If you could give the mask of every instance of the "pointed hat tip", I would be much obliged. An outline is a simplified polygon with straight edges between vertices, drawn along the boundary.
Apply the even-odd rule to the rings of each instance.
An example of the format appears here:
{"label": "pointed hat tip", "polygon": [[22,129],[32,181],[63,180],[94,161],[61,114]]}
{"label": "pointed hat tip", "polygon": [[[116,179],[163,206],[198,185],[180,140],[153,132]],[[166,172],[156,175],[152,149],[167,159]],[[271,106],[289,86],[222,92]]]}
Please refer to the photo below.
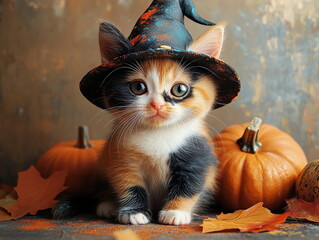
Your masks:
{"label": "pointed hat tip", "polygon": [[184,15],[195,22],[199,23],[200,24],[211,26],[216,25],[216,24],[201,17],[198,13],[194,4],[193,0],[180,0],[180,5]]}

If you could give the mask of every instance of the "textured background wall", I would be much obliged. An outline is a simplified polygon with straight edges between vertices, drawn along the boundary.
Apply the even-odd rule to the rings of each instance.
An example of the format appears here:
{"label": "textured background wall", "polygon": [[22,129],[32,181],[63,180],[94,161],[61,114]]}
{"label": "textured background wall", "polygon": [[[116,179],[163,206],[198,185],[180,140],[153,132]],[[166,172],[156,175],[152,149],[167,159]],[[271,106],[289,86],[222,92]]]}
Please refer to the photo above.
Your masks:
{"label": "textured background wall", "polygon": [[[108,132],[106,125],[110,119],[108,114],[102,112],[83,98],[78,89],[78,82],[87,71],[100,63],[99,51],[97,41],[98,20],[106,19],[116,24],[124,34],[128,35],[138,17],[147,7],[150,1],[140,0],[97,0],[93,1],[79,0],[0,0],[0,162],[0,183],[14,184],[17,172],[23,170],[35,162],[40,155],[55,142],[74,139],[78,124],[89,124],[92,138],[104,138]],[[201,15],[215,22],[228,21],[225,45],[222,58],[237,70],[242,80],[242,91],[240,97],[234,103],[213,112],[209,120],[213,134],[228,125],[250,121],[253,116],[260,116],[266,122],[274,125],[291,134],[305,150],[309,160],[313,160],[319,157],[319,24],[319,0],[243,0],[235,1],[213,0],[194,0]],[[187,25],[194,38],[204,31],[205,27],[186,21]]]}

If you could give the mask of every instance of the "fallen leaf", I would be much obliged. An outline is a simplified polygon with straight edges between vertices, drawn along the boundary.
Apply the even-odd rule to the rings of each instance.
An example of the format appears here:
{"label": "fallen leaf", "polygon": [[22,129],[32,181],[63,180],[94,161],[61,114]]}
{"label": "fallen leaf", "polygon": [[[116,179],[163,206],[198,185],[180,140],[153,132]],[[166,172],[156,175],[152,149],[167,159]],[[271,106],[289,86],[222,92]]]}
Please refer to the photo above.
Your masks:
{"label": "fallen leaf", "polygon": [[12,219],[10,215],[5,209],[1,208],[0,209],[0,221],[4,221],[11,220]]}
{"label": "fallen leaf", "polygon": [[33,165],[28,170],[18,173],[18,183],[16,188],[14,188],[18,196],[16,203],[10,206],[5,209],[11,214],[12,219],[20,218],[28,213],[34,215],[40,210],[48,209],[53,207],[56,201],[54,200],[58,194],[65,190],[67,187],[64,186],[65,179],[67,174],[66,171],[61,171],[55,172],[49,177],[45,179],[41,177],[40,173],[36,169]]}
{"label": "fallen leaf", "polygon": [[[11,192],[13,189],[13,187],[11,187],[8,185],[4,184],[0,184],[0,192],[4,191],[5,192]],[[0,198],[2,198],[1,194],[0,193]]]}
{"label": "fallen leaf", "polygon": [[234,230],[238,230],[241,232],[257,232],[268,231],[278,229],[278,224],[283,223],[290,214],[289,212],[279,215],[271,213],[268,209],[263,207],[261,202],[245,210],[238,210],[233,213],[225,214],[222,213],[214,218],[209,218],[204,220],[201,226],[203,227],[202,231],[203,233],[225,231]]}
{"label": "fallen leaf", "polygon": [[288,207],[289,211],[293,214],[289,217],[298,219],[302,219],[314,222],[319,222],[319,198],[316,199],[312,202],[307,202],[301,199],[295,198],[291,198],[293,199],[286,200]]}
{"label": "fallen leaf", "polygon": [[7,192],[7,194],[1,199],[0,200],[0,208],[2,208],[6,209],[10,207],[11,206],[16,203],[18,197],[17,196],[16,192],[13,189],[11,192]]}
{"label": "fallen leaf", "polygon": [[15,203],[17,199],[17,195],[13,188],[3,184],[1,185],[0,186],[0,221],[4,221],[12,219],[11,218],[11,217],[7,210],[5,209],[7,208],[14,204],[16,204]]}
{"label": "fallen leaf", "polygon": [[7,186],[9,185],[1,184],[0,185],[0,199],[4,198],[6,195],[12,191],[14,191],[13,187]]}
{"label": "fallen leaf", "polygon": [[136,235],[138,234],[134,232],[134,231],[130,229],[126,229],[126,230],[117,231],[113,232],[113,236],[114,236],[116,240],[142,240],[140,236]]}

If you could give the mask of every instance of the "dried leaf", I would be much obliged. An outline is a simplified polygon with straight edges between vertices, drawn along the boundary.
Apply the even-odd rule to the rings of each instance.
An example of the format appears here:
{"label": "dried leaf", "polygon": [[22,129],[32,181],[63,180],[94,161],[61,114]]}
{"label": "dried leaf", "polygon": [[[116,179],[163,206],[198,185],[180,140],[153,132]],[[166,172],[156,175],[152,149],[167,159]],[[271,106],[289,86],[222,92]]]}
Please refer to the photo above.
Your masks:
{"label": "dried leaf", "polygon": [[221,214],[216,217],[216,219],[212,218],[205,219],[202,225],[203,229],[203,233],[225,231],[234,230],[238,230],[241,232],[257,232],[268,231],[278,229],[277,224],[285,222],[286,218],[291,214],[289,212],[279,215],[273,214],[266,208],[262,207],[263,203],[259,203],[246,210],[238,210],[233,213],[225,214]]}
{"label": "dried leaf", "polygon": [[7,196],[7,194],[11,192],[12,191],[14,191],[13,187],[7,186],[9,185],[1,184],[0,185],[0,199],[2,199]]}
{"label": "dried leaf", "polygon": [[[11,187],[8,185],[4,184],[0,184],[0,192],[4,191],[5,192],[11,192],[13,189],[13,187]],[[4,198],[3,197],[0,193],[0,198]]]}
{"label": "dried leaf", "polygon": [[67,174],[66,171],[62,171],[54,172],[51,176],[46,179],[42,178],[41,176],[34,166],[31,166],[28,170],[19,173],[18,178],[18,183],[15,189],[18,195],[18,199],[16,203],[6,208],[11,215],[11,218],[14,219],[21,217],[29,213],[35,215],[38,211],[50,208],[54,206],[56,196],[67,188],[64,185],[65,179]]}
{"label": "dried leaf", "polygon": [[11,206],[16,203],[17,199],[17,195],[15,191],[14,190],[8,193],[1,199],[0,200],[0,208],[2,208],[6,209],[10,207]]}
{"label": "dried leaf", "polygon": [[11,218],[11,217],[7,210],[5,209],[15,204],[17,197],[17,195],[13,188],[3,184],[1,185],[0,186],[0,221],[4,221],[12,219]]}
{"label": "dried leaf", "polygon": [[1,184],[0,187],[0,208],[5,208],[5,209],[11,205],[15,203],[18,197],[14,189],[14,188],[11,187],[7,185],[3,184]]}
{"label": "dried leaf", "polygon": [[113,236],[114,236],[116,240],[142,240],[134,231],[130,229],[126,229],[126,230],[117,231],[113,232]]}
{"label": "dried leaf", "polygon": [[10,215],[5,209],[1,208],[0,209],[0,221],[4,221],[11,220],[12,219]]}
{"label": "dried leaf", "polygon": [[316,199],[312,202],[307,202],[301,199],[295,198],[287,200],[286,200],[288,207],[289,211],[293,214],[289,217],[298,219],[302,219],[314,222],[319,222],[319,198]]}

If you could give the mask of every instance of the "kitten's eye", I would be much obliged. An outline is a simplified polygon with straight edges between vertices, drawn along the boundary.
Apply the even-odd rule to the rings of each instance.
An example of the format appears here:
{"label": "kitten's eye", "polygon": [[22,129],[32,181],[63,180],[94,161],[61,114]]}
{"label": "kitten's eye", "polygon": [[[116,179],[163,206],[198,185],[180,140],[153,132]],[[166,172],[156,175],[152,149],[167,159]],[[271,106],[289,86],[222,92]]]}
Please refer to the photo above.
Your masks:
{"label": "kitten's eye", "polygon": [[147,88],[145,83],[141,81],[135,81],[130,83],[130,88],[131,92],[135,94],[136,95],[142,95],[147,92]]}
{"label": "kitten's eye", "polygon": [[182,97],[186,95],[189,91],[189,86],[188,86],[184,84],[179,83],[179,84],[174,85],[171,90],[171,94],[175,96],[176,97]]}

